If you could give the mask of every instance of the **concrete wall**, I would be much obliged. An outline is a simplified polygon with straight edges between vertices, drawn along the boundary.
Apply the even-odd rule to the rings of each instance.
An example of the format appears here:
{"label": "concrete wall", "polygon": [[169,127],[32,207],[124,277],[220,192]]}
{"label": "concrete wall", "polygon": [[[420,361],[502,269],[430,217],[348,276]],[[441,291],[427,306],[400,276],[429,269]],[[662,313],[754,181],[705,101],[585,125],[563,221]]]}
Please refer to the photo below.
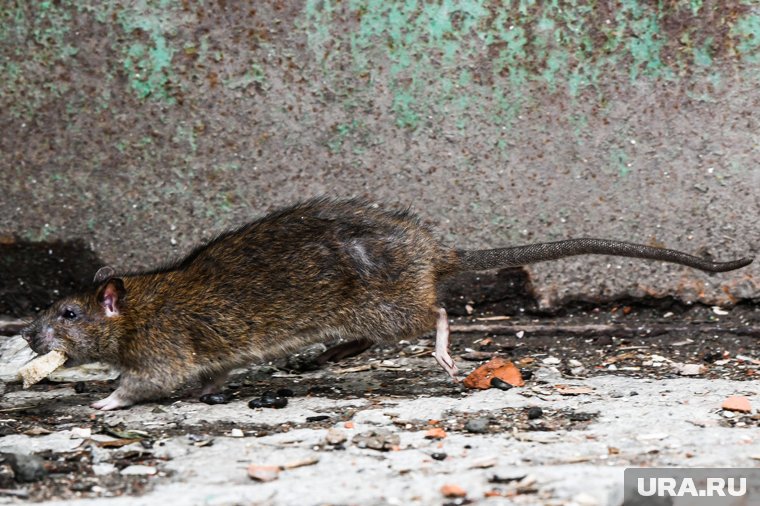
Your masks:
{"label": "concrete wall", "polygon": [[[204,2],[166,0],[1,2],[0,29],[0,184],[0,234],[6,242],[83,238],[103,260],[124,269],[150,266],[186,251],[199,240],[298,198],[314,195],[362,196],[414,207],[450,244],[467,248],[508,245],[578,236],[599,236],[663,245],[720,258],[759,253],[760,189],[760,6],[754,1],[511,2],[509,7],[481,0],[397,1],[371,0],[328,1]],[[760,296],[760,266],[711,278],[685,268],[614,259],[588,257],[532,267],[531,273],[543,303],[562,299],[672,294],[713,303]]]}

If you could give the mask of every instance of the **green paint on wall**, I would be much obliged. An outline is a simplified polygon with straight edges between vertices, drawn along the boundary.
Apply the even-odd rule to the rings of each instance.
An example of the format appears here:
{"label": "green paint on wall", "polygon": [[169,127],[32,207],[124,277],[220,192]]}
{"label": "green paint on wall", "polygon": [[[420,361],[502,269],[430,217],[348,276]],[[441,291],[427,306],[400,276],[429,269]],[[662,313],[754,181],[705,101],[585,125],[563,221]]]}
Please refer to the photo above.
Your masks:
{"label": "green paint on wall", "polygon": [[[317,61],[321,61],[327,81],[339,64],[341,69],[349,55],[354,74],[375,76],[387,69],[393,110],[398,126],[414,129],[428,116],[444,115],[464,117],[473,104],[488,104],[489,112],[503,124],[510,124],[516,112],[534,99],[528,94],[537,84],[553,92],[566,94],[572,99],[587,90],[596,90],[604,74],[626,72],[632,81],[642,79],[675,81],[688,76],[687,67],[713,68],[718,59],[733,58],[755,62],[760,44],[760,17],[736,0],[709,6],[714,12],[706,19],[702,0],[678,0],[666,3],[624,0],[606,17],[593,4],[577,0],[540,2],[528,0],[506,6],[501,2],[481,0],[439,0],[431,3],[414,0],[350,0],[343,2],[308,0],[299,25],[307,31],[309,47]],[[374,79],[367,79],[365,92],[372,96]],[[726,36],[728,26],[735,43],[715,39]],[[348,55],[335,48],[350,47]]]}
{"label": "green paint on wall", "polygon": [[168,0],[153,2],[146,0],[141,0],[116,11],[116,19],[123,31],[136,39],[142,33],[149,39],[149,43],[134,41],[126,45],[126,54],[123,60],[123,66],[131,86],[139,98],[149,98],[158,99],[173,105],[175,101],[168,86],[171,75],[171,61],[176,50],[167,43],[167,35],[174,23],[171,6],[172,2]]}
{"label": "green paint on wall", "polygon": [[694,59],[694,63],[699,66],[706,67],[710,67],[713,62],[711,44],[712,46],[713,38],[709,36],[701,47],[693,47]]}
{"label": "green paint on wall", "polygon": [[63,64],[76,56],[79,50],[69,42],[72,19],[72,11],[66,7],[69,2],[62,1],[61,3],[45,2],[34,3],[14,2],[0,8],[0,44],[3,48],[0,57],[0,102],[13,118],[28,117],[48,99],[60,97],[68,91],[68,84],[60,81],[47,82],[43,87],[32,77],[37,69]]}
{"label": "green paint on wall", "polygon": [[619,148],[612,149],[611,156],[610,165],[616,168],[618,175],[622,178],[626,177],[631,171],[628,154],[623,150]]}
{"label": "green paint on wall", "polygon": [[736,46],[736,50],[751,62],[755,63],[760,62],[760,13],[758,14],[753,14],[738,19],[731,29],[731,35],[737,39]]}

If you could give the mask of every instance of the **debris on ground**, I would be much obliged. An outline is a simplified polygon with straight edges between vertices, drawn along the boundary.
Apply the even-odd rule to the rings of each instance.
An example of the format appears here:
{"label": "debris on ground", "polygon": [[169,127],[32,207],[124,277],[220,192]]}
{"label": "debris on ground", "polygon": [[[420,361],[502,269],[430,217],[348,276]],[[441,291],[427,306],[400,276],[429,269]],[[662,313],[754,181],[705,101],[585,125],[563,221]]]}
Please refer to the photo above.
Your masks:
{"label": "debris on ground", "polygon": [[389,451],[399,449],[400,439],[399,435],[385,430],[379,429],[365,432],[355,435],[352,441],[358,448],[367,448],[380,451]]}
{"label": "debris on ground", "polygon": [[493,387],[492,382],[493,378],[497,378],[502,381],[511,385],[520,387],[524,385],[524,381],[518,368],[512,362],[499,357],[494,357],[468,375],[463,382],[465,387],[473,389],[487,389]]}
{"label": "debris on ground", "polygon": [[250,464],[247,469],[248,476],[255,481],[263,482],[267,482],[275,480],[278,478],[280,471],[280,466],[260,465]]}
{"label": "debris on ground", "polygon": [[722,410],[731,411],[745,413],[751,413],[752,409],[750,402],[746,397],[742,396],[731,396],[724,400],[721,406]]}
{"label": "debris on ground", "polygon": [[457,485],[453,484],[446,484],[441,487],[441,492],[444,497],[451,498],[459,498],[466,497],[467,493],[463,488]]}
{"label": "debris on ground", "polygon": [[[752,409],[758,395],[755,383],[760,372],[760,308],[738,305],[715,326],[711,308],[634,308],[628,312],[583,307],[558,316],[532,315],[503,317],[479,313],[477,304],[472,319],[452,324],[451,353],[462,369],[477,369],[475,362],[459,361],[462,354],[480,362],[498,357],[513,363],[525,385],[520,388],[491,379],[487,389],[471,389],[450,381],[429,356],[435,346],[432,337],[375,347],[336,365],[304,371],[289,368],[287,359],[235,371],[222,392],[225,402],[208,404],[200,400],[200,385],[190,385],[167,399],[110,412],[93,411],[88,404],[111,393],[118,386],[108,368],[60,369],[25,391],[15,378],[19,365],[0,379],[0,453],[27,457],[32,466],[18,471],[0,455],[0,501],[20,504],[54,500],[76,506],[142,497],[145,504],[193,503],[200,497],[213,497],[217,503],[303,504],[302,489],[310,490],[306,503],[489,504],[500,499],[518,502],[520,496],[539,504],[616,504],[609,491],[617,489],[626,466],[755,467],[760,455],[753,433],[760,427],[760,415]],[[8,352],[20,358],[29,347],[17,336],[0,338],[0,365]],[[440,488],[449,483],[467,492],[465,497],[444,498]],[[286,409],[273,409],[276,398],[287,400]],[[262,405],[247,408],[254,399]]]}

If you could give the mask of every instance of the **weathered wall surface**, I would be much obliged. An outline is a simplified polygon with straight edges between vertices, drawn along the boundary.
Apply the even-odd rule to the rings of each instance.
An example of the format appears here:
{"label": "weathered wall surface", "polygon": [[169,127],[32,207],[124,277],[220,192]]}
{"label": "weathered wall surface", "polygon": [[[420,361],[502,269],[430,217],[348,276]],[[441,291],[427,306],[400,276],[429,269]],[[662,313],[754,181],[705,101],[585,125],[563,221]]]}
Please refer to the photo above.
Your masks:
{"label": "weathered wall surface", "polygon": [[[581,236],[600,236],[663,245],[723,259],[760,252],[760,6],[754,1],[513,2],[507,7],[481,0],[397,1],[365,0],[335,1],[200,2],[167,0],[0,2],[0,185],[0,233],[5,242],[84,238],[105,261],[127,270],[152,265],[185,251],[200,239],[298,198],[314,195],[361,196],[412,206],[451,244],[461,247],[497,246]],[[570,297],[601,297],[675,294],[686,299],[713,302],[760,296],[760,266],[712,277],[683,268],[615,259],[583,258],[532,267],[531,273],[544,302]]]}

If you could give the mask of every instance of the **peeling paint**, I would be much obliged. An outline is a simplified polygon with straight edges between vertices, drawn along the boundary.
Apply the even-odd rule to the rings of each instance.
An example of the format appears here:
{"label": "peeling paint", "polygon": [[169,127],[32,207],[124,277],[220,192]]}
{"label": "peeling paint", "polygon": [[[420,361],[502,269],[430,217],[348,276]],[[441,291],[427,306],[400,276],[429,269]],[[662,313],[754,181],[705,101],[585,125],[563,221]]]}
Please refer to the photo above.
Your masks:
{"label": "peeling paint", "polygon": [[131,86],[140,98],[152,97],[161,99],[171,104],[175,102],[168,85],[170,78],[171,62],[176,49],[170,46],[167,40],[167,34],[174,24],[171,0],[163,0],[156,2],[141,0],[132,5],[115,11],[116,20],[124,32],[132,36],[141,31],[145,33],[150,41],[150,45],[136,40],[127,45],[123,65]]}
{"label": "peeling paint", "polygon": [[[566,94],[572,99],[587,90],[594,90],[605,73],[625,70],[632,81],[643,79],[680,80],[688,67],[709,69],[717,58],[735,58],[746,61],[756,61],[760,39],[760,17],[742,2],[727,2],[714,9],[708,22],[700,17],[704,14],[701,0],[678,1],[667,4],[624,0],[608,14],[592,5],[574,1],[570,2],[523,0],[507,9],[500,3],[481,0],[442,0],[433,4],[413,1],[352,0],[346,3],[312,0],[306,4],[302,25],[307,29],[310,48],[329,76],[333,60],[342,55],[330,49],[348,43],[355,74],[375,73],[378,62],[388,61],[391,78],[390,88],[397,124],[401,127],[416,129],[426,114],[464,115],[472,106],[497,106],[498,110],[490,112],[505,124],[510,124],[519,108],[533,100],[525,93],[529,84],[546,86],[549,91]],[[355,29],[346,31],[345,25],[355,19]],[[725,40],[727,31],[722,27],[730,27],[730,40]]]}

